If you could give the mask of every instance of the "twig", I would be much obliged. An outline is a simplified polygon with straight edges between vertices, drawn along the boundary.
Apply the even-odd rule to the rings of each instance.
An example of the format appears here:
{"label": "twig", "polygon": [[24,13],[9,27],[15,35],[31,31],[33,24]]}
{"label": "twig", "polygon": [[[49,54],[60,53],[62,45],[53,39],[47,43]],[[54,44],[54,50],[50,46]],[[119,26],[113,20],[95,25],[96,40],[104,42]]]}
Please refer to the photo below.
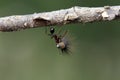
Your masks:
{"label": "twig", "polygon": [[0,31],[6,32],[22,30],[23,29],[33,28],[47,26],[62,25],[72,23],[79,23],[77,22],[82,23],[90,22],[101,21],[105,21],[105,20],[109,21],[117,19],[120,19],[120,6],[112,6],[96,7],[80,7],[76,6],[68,9],[64,9],[50,12],[37,13],[26,15],[16,15],[5,17],[0,18]]}

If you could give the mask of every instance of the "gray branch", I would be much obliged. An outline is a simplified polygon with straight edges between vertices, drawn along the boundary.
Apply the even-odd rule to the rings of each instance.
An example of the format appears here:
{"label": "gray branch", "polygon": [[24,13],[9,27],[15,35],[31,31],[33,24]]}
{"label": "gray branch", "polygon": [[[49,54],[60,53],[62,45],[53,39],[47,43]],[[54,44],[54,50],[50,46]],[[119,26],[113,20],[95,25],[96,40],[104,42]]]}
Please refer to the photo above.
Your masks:
{"label": "gray branch", "polygon": [[96,7],[80,7],[76,6],[68,9],[64,9],[50,12],[37,13],[26,15],[16,15],[5,17],[1,17],[0,20],[0,31],[6,32],[22,30],[23,29],[34,28],[38,27],[53,26],[58,25],[56,26],[63,25],[71,23],[84,23],[88,22],[105,21],[109,21],[117,19],[119,20],[120,18],[120,6],[112,6]]}

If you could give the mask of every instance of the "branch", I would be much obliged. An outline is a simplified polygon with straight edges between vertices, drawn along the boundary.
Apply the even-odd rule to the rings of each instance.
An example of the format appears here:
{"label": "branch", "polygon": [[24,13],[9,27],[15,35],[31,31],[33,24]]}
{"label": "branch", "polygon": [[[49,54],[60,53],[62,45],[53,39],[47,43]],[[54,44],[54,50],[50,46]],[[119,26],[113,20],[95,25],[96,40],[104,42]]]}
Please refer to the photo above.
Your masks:
{"label": "branch", "polygon": [[105,21],[105,20],[109,21],[117,19],[120,19],[120,6],[112,6],[96,7],[80,7],[76,6],[68,9],[64,9],[50,12],[37,13],[26,15],[17,15],[5,17],[0,18],[0,31],[6,32],[22,30],[23,29],[33,28],[47,26],[62,25],[72,23],[83,23],[90,22],[101,21]]}

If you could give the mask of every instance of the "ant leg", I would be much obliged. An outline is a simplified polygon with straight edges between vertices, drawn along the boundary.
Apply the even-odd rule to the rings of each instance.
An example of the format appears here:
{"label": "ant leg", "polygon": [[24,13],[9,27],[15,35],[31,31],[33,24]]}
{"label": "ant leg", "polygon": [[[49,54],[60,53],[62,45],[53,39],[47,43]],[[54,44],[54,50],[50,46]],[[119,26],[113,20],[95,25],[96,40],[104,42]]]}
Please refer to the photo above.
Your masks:
{"label": "ant leg", "polygon": [[63,34],[62,33],[64,32],[63,27],[60,27],[58,31],[56,33],[59,38],[62,39]]}
{"label": "ant leg", "polygon": [[62,36],[60,37],[62,38],[64,37],[68,34],[68,30],[66,30]]}
{"label": "ant leg", "polygon": [[59,35],[60,35],[61,31],[62,33],[62,28],[60,26],[59,30],[57,30],[56,34]]}
{"label": "ant leg", "polygon": [[62,55],[61,51],[62,50],[58,49],[59,53],[59,55]]}

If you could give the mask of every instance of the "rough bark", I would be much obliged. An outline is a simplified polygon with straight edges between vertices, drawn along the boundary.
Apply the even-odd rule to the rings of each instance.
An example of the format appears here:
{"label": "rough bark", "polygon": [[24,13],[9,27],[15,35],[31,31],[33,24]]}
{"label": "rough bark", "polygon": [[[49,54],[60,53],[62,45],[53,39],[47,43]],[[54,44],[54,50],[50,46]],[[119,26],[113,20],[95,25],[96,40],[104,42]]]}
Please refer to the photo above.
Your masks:
{"label": "rough bark", "polygon": [[112,6],[96,7],[80,7],[76,6],[68,9],[64,9],[50,12],[37,13],[26,15],[16,15],[5,17],[1,17],[0,20],[0,31],[7,32],[16,31],[24,29],[40,27],[52,26],[57,25],[62,25],[72,23],[83,23],[90,22],[103,21],[107,21],[105,20],[109,21],[117,19],[119,20],[120,18],[120,6]]}

